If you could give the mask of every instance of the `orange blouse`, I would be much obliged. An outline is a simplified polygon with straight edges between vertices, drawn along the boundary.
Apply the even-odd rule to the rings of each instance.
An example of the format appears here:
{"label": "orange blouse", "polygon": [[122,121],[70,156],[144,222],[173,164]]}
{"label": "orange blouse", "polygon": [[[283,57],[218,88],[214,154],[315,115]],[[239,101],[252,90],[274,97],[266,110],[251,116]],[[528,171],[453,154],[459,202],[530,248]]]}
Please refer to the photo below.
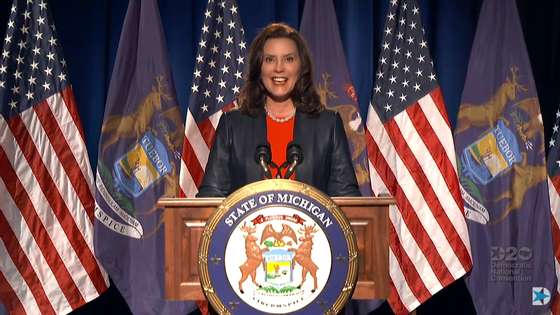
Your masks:
{"label": "orange blouse", "polygon": [[[295,119],[294,117],[284,122],[277,122],[273,120],[267,115],[266,121],[267,127],[267,139],[271,147],[272,156],[272,160],[275,164],[279,166],[283,164],[286,160],[286,151],[288,143],[293,140],[294,124]],[[276,178],[277,170],[273,169],[271,170],[273,178]],[[282,177],[285,173],[286,169],[282,169]],[[291,175],[291,179],[295,179],[295,173]]]}

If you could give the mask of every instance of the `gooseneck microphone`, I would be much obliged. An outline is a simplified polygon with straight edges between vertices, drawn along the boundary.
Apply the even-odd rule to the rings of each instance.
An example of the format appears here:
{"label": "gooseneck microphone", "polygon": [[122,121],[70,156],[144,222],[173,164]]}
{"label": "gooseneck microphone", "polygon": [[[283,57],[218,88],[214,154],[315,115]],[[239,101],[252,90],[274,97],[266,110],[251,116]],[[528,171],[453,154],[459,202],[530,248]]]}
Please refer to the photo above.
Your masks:
{"label": "gooseneck microphone", "polygon": [[272,162],[271,157],[272,156],[270,146],[267,142],[267,144],[261,144],[256,147],[255,157],[255,161],[261,166],[265,173],[265,177],[271,180],[272,176],[269,166]]}
{"label": "gooseneck microphone", "polygon": [[286,154],[286,162],[287,162],[289,166],[284,177],[285,179],[289,179],[291,177],[295,170],[297,166],[303,162],[303,151],[300,145],[297,144],[293,142],[290,142],[287,147]]}

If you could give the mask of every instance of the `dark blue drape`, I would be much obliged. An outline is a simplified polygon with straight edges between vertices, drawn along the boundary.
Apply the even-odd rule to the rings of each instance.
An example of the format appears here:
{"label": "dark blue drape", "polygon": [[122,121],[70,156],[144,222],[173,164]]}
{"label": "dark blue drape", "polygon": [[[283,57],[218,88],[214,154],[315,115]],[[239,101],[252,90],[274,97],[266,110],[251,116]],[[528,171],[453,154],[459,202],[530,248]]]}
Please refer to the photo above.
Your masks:
{"label": "dark blue drape", "polygon": [[[69,68],[70,76],[84,126],[92,166],[95,167],[97,158],[97,143],[101,126],[107,90],[123,20],[128,2],[123,0],[73,1],[49,1]],[[426,30],[428,34],[435,64],[449,109],[450,117],[453,121],[458,107],[472,40],[474,33],[480,1],[465,0],[455,1],[420,1]],[[358,93],[363,118],[366,114],[384,21],[388,1],[336,0],[335,4],[343,42],[351,74]],[[160,0],[159,4],[169,51],[169,56],[181,109],[186,111],[195,55],[206,3],[202,0],[190,1]],[[249,43],[260,29],[274,21],[283,21],[298,29],[305,0],[275,1],[238,0],[239,10]],[[0,3],[0,31],[4,34],[11,0]]]}
{"label": "dark blue drape", "polygon": [[[128,2],[123,0],[71,1],[53,0],[49,2],[54,16],[58,33],[69,65],[70,75],[83,122],[91,161],[94,168],[97,160],[97,144],[105,103],[106,94],[123,20]],[[419,0],[423,20],[439,81],[443,91],[450,118],[454,124],[461,96],[471,45],[482,0]],[[388,0],[334,0],[338,18],[342,40],[351,74],[358,93],[362,113],[365,118],[369,100]],[[555,59],[560,51],[560,3],[554,0],[534,2],[527,0],[518,0],[518,5],[545,120],[545,130],[553,123],[549,114],[556,110],[559,98],[555,92],[555,87],[560,80],[560,62]],[[159,5],[166,35],[170,61],[182,110],[186,110],[195,54],[206,2],[202,0],[183,1],[177,0],[160,0]],[[298,29],[305,0],[238,0],[239,10],[246,32],[247,40],[251,41],[261,28],[273,21],[283,21]],[[0,34],[4,34],[11,0],[0,2]]]}
{"label": "dark blue drape", "polygon": [[[97,158],[97,148],[108,86],[123,21],[128,1],[122,0],[71,1],[63,0],[50,0],[49,4],[54,16],[57,30],[69,66],[70,80],[73,86],[84,128],[91,162],[95,169]],[[435,67],[453,126],[457,114],[479,11],[482,0],[419,0],[423,21]],[[553,0],[543,1],[518,0],[519,11],[543,113],[545,131],[549,134],[560,99],[556,88],[560,82],[560,34],[560,1]],[[360,107],[364,118],[369,102],[388,0],[334,0],[343,44],[354,85],[358,92]],[[206,0],[160,0],[159,5],[166,35],[169,56],[181,109],[185,114],[196,50],[206,4]],[[261,28],[273,21],[283,21],[298,29],[305,0],[237,0],[249,43]],[[11,0],[0,1],[0,37],[3,41]]]}

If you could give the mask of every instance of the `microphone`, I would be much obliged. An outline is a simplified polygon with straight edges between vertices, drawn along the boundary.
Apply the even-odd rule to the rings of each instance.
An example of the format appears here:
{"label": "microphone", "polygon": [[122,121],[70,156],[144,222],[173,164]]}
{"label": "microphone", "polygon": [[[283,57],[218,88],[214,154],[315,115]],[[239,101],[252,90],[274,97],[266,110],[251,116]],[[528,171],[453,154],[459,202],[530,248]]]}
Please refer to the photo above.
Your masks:
{"label": "microphone", "polygon": [[272,176],[268,165],[271,163],[271,150],[269,145],[268,143],[266,144],[261,144],[256,147],[255,158],[256,163],[260,165],[264,171],[265,173],[265,177],[271,180]]}
{"label": "microphone", "polygon": [[284,177],[285,179],[289,179],[291,177],[295,170],[297,166],[303,162],[303,151],[300,145],[297,144],[293,142],[290,142],[287,147],[286,154],[286,161],[289,165],[289,166],[286,173]]}

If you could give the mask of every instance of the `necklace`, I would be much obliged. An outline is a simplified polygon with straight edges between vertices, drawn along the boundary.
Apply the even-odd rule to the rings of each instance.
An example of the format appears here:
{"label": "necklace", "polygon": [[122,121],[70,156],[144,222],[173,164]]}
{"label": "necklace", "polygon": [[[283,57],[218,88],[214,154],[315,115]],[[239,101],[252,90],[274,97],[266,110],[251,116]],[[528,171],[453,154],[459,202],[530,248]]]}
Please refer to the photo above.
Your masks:
{"label": "necklace", "polygon": [[295,107],[288,115],[281,117],[279,117],[274,114],[270,111],[269,112],[268,106],[265,105],[264,107],[265,111],[270,118],[274,121],[280,123],[286,122],[286,121],[290,120],[294,116],[296,112]]}

